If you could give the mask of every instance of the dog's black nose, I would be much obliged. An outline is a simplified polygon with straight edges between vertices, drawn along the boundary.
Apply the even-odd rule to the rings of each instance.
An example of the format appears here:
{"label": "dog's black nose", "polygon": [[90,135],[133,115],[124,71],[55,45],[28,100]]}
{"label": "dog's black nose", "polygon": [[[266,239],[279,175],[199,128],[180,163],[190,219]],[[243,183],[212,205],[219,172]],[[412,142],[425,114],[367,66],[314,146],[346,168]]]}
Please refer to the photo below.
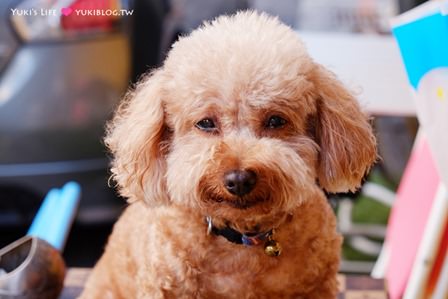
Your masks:
{"label": "dog's black nose", "polygon": [[249,193],[253,190],[255,185],[257,181],[257,176],[253,171],[241,170],[234,170],[229,172],[224,175],[224,183],[225,187],[230,193],[234,195],[241,196],[245,195]]}

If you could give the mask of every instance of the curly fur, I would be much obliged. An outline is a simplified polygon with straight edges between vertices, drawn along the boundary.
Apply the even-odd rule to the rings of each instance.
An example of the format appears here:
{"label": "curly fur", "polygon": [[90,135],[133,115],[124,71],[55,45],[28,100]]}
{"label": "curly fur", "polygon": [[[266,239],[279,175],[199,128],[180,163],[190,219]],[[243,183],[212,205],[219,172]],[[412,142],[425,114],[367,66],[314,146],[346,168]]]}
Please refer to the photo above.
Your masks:
{"label": "curly fur", "polygon": [[[126,97],[108,127],[106,143],[114,157],[112,171],[120,193],[129,200],[130,205],[115,226],[104,254],[94,269],[80,298],[336,298],[337,290],[336,274],[338,269],[341,238],[336,231],[334,215],[322,191],[335,192],[355,190],[376,158],[375,139],[368,121],[354,98],[331,73],[313,61],[295,32],[272,17],[254,12],[242,12],[232,16],[224,16],[204,25],[175,43],[162,67],[148,75]],[[241,232],[275,230],[275,239],[284,247],[280,257],[268,257],[261,246],[245,246],[232,243],[220,236],[206,234],[205,216],[211,216],[217,227],[228,225]],[[235,169],[245,169],[255,172],[258,178],[254,191],[242,197],[230,194],[223,185],[224,173]],[[218,129],[214,132],[204,132],[194,125],[204,118],[212,118]],[[266,121],[273,115],[281,116],[288,122],[281,128],[266,128]]]}

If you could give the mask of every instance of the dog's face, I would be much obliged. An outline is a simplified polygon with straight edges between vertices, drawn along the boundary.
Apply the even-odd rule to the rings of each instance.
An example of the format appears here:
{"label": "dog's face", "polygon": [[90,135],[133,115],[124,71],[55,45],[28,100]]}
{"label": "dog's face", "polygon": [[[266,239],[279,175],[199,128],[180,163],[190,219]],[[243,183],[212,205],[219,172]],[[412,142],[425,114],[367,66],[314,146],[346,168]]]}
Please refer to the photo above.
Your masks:
{"label": "dog's face", "polygon": [[222,17],[176,42],[163,67],[144,79],[122,105],[110,125],[106,142],[115,157],[112,171],[123,195],[132,200],[143,199],[149,202],[170,202],[192,207],[213,218],[216,223],[226,223],[242,231],[258,231],[271,228],[286,215],[322,189],[332,192],[354,190],[376,157],[375,140],[366,118],[361,112],[356,101],[332,74],[312,61],[301,42],[293,31],[272,18],[248,12],[231,17]]}

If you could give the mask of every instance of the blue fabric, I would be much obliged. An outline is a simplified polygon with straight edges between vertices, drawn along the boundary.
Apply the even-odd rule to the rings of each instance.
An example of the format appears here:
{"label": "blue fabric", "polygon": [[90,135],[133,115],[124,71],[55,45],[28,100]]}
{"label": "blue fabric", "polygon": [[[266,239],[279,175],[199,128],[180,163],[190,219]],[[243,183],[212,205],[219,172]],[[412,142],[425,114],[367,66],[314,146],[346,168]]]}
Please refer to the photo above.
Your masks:
{"label": "blue fabric", "polygon": [[413,88],[417,89],[419,81],[426,73],[432,69],[440,67],[448,67],[448,15],[443,15],[439,12],[429,16],[424,17],[415,21],[397,27],[393,29],[393,33],[397,40],[410,82]]}
{"label": "blue fabric", "polygon": [[81,190],[80,185],[74,182],[69,182],[60,189],[53,189],[49,191],[39,209],[27,234],[44,240],[60,251],[62,251],[76,211],[79,203]]}

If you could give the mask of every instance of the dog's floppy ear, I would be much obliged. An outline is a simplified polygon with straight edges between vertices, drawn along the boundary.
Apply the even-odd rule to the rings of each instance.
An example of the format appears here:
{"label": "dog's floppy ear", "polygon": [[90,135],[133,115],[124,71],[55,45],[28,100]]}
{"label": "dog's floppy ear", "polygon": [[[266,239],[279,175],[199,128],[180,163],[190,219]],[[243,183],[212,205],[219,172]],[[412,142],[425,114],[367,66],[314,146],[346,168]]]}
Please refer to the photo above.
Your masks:
{"label": "dog's floppy ear", "polygon": [[323,67],[316,64],[311,74],[311,80],[315,86],[315,91],[317,95],[317,116],[315,120],[315,138],[320,147],[319,165],[317,171],[318,181],[321,187],[329,192],[344,192],[357,190],[363,177],[377,158],[376,149],[376,141],[367,117],[362,113],[357,101],[335,76]]}
{"label": "dog's floppy ear", "polygon": [[149,203],[161,203],[168,200],[165,178],[166,166],[164,155],[167,145],[167,128],[164,121],[164,110],[161,91],[163,79],[159,71],[148,75],[139,82],[135,90],[128,92],[123,101],[118,108],[113,120],[108,124],[105,142],[113,155],[112,170],[112,177],[117,182],[119,193],[131,202],[142,199]]}

